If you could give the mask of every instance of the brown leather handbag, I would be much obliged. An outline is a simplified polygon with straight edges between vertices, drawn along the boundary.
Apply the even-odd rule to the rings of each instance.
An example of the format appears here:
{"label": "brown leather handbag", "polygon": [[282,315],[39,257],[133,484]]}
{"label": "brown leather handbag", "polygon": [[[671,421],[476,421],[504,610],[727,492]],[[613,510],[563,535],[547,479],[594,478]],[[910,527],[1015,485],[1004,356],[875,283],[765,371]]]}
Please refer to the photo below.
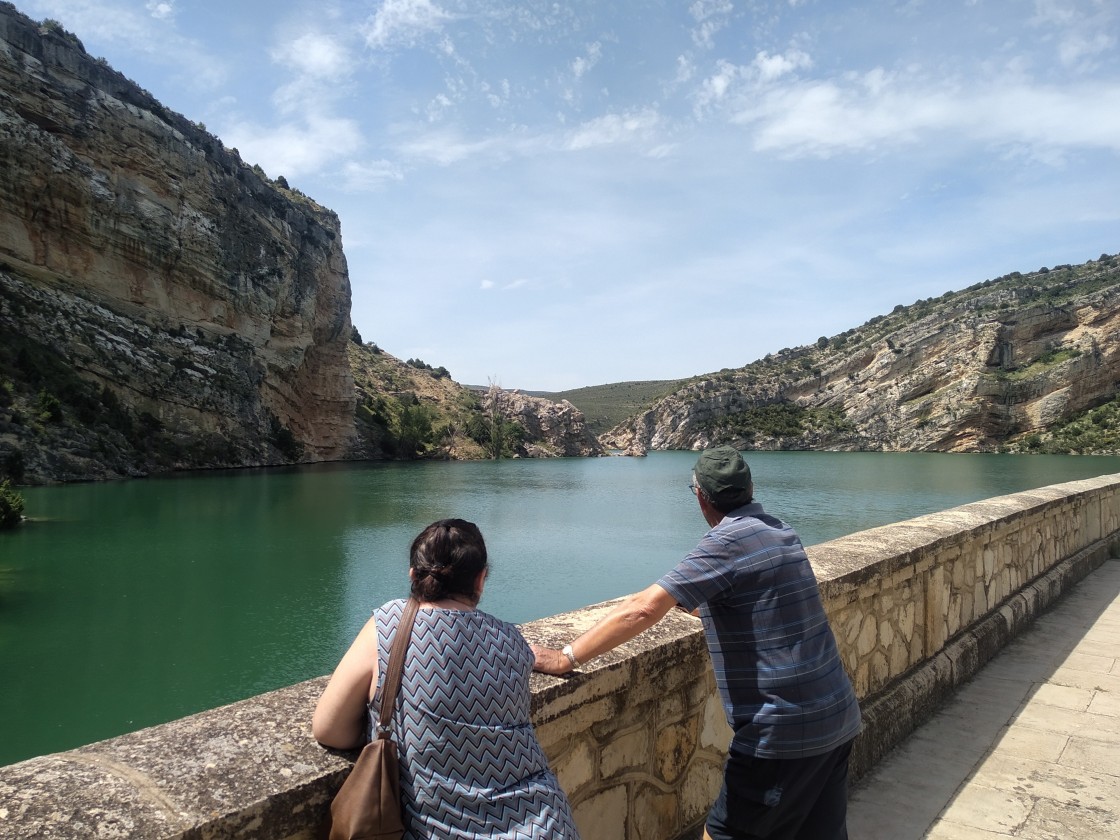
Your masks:
{"label": "brown leather handbag", "polygon": [[397,746],[390,736],[390,721],[400,685],[404,659],[419,604],[415,598],[409,598],[398,626],[391,650],[381,694],[379,720],[375,735],[362,750],[352,769],[331,804],[331,826],[329,840],[400,840],[404,831],[401,802]]}

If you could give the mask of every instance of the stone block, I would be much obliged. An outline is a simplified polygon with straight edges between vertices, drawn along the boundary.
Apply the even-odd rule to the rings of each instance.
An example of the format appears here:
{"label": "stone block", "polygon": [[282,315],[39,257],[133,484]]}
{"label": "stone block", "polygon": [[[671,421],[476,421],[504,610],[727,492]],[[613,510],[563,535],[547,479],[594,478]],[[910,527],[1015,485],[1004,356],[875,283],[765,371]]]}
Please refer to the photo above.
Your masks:
{"label": "stone block", "polygon": [[869,696],[872,692],[871,670],[869,662],[863,661],[858,661],[854,670],[848,670],[857,696],[862,697]]}
{"label": "stone block", "polygon": [[671,720],[685,716],[688,710],[688,705],[686,701],[686,687],[682,687],[681,689],[664,694],[658,706],[659,716],[660,720]]}
{"label": "stone block", "polygon": [[698,719],[695,718],[666,726],[657,733],[655,744],[655,767],[658,778],[669,784],[673,784],[687,767],[697,747],[699,723]]}
{"label": "stone block", "polygon": [[870,658],[871,690],[873,691],[889,683],[891,676],[888,659],[881,651],[877,650],[872,653]]}
{"label": "stone block", "polygon": [[556,677],[535,673],[531,678],[530,687],[533,694],[532,714],[535,721],[544,722],[563,717],[576,709],[586,708],[594,701],[607,697],[619,695],[632,681],[632,666],[630,662],[614,658],[607,662],[604,657],[587,665],[580,674],[566,677]]}
{"label": "stone block", "polygon": [[609,721],[616,717],[622,703],[619,695],[589,702],[582,706],[571,708],[567,715],[553,716],[541,721],[534,714],[533,721],[542,744],[561,745],[571,737],[580,735],[603,721]]}
{"label": "stone block", "polygon": [[962,625],[961,618],[961,609],[962,605],[960,596],[954,593],[950,596],[947,611],[946,622],[947,638],[950,638],[958,632]]}
{"label": "stone block", "polygon": [[705,817],[720,789],[723,781],[722,762],[699,758],[690,764],[678,794],[680,821],[682,827],[694,824]]}
{"label": "stone block", "polygon": [[617,704],[609,717],[598,720],[589,727],[591,736],[599,743],[604,743],[614,739],[621,732],[625,732],[636,727],[651,729],[655,728],[662,715],[659,704],[653,701],[638,703],[630,703],[627,695],[621,695],[616,699]]}
{"label": "stone block", "polygon": [[720,696],[714,689],[704,704],[700,720],[700,744],[701,748],[722,752],[726,750],[732,734]]}
{"label": "stone block", "polygon": [[702,678],[696,680],[688,684],[686,688],[685,703],[689,710],[697,709],[705,704],[715,690],[714,673],[709,659],[708,665]]}
{"label": "stone block", "polygon": [[913,638],[915,627],[915,618],[917,607],[913,600],[908,599],[901,607],[898,614],[898,630],[904,640],[909,641]]}
{"label": "stone block", "polygon": [[577,793],[582,788],[598,781],[598,748],[587,737],[580,737],[573,740],[568,750],[556,757],[550,757],[550,766],[560,783],[562,789],[570,795]]}
{"label": "stone block", "polygon": [[844,611],[838,624],[834,622],[835,632],[838,638],[842,640],[846,645],[854,649],[858,647],[858,642],[863,624],[865,613],[859,610],[853,609]]}
{"label": "stone block", "polygon": [[622,772],[640,770],[648,773],[652,752],[651,741],[653,732],[647,727],[642,727],[617,736],[610,742],[602,745],[600,752],[600,760],[599,775],[605,780]]}
{"label": "stone block", "polygon": [[868,655],[875,649],[878,639],[878,622],[875,614],[868,614],[863,620],[861,624],[859,634],[856,640],[856,647],[858,654],[861,659]]}
{"label": "stone block", "polygon": [[889,648],[888,655],[891,678],[899,677],[907,671],[912,665],[908,646],[900,641],[898,641]]}
{"label": "stone block", "polygon": [[981,553],[982,565],[982,573],[984,580],[989,581],[993,579],[997,566],[995,549],[989,545],[984,547]]}
{"label": "stone block", "polygon": [[573,816],[581,836],[582,840],[621,840],[628,837],[629,793],[626,784],[618,784],[604,789],[573,805]]}
{"label": "stone block", "polygon": [[895,635],[895,630],[891,619],[885,618],[879,622],[878,638],[880,646],[884,648],[889,648],[893,643]]}
{"label": "stone block", "polygon": [[672,792],[662,791],[650,785],[633,785],[632,824],[635,838],[674,838],[681,827],[680,810],[677,796]]}

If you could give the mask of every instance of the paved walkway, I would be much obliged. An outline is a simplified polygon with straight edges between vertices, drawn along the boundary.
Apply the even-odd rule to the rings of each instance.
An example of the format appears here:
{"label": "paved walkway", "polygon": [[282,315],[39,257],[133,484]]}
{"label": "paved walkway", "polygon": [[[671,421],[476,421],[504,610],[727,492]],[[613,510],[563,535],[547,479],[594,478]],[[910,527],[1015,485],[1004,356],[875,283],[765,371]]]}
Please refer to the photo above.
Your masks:
{"label": "paved walkway", "polygon": [[848,826],[851,840],[998,840],[1005,837],[1032,840],[1087,840],[1091,838],[1120,838],[1120,560],[1109,560],[1068,593],[974,677],[932,720],[915,732],[851,789]]}

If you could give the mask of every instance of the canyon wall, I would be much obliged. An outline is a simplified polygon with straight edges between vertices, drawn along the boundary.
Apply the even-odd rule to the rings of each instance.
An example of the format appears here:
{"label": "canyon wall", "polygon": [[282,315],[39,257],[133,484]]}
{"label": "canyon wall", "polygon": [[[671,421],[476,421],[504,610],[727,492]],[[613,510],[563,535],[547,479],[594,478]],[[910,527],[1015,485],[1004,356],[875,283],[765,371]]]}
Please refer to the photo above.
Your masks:
{"label": "canyon wall", "polygon": [[894,312],[807,347],[787,348],[742,368],[695,377],[675,392],[601,436],[603,443],[616,449],[699,449],[726,442],[744,449],[806,449],[973,452],[1001,450],[1115,398],[1120,380],[1120,258],[1103,255],[1080,266],[1062,266],[1025,275],[1016,272],[962,291],[896,308]]}
{"label": "canyon wall", "polygon": [[[168,110],[141,88],[84,51],[78,39],[54,25],[41,25],[0,3],[0,327],[4,335],[4,403],[24,408],[0,413],[0,446],[30,477],[71,478],[140,474],[158,468],[264,464],[342,458],[353,445],[355,396],[348,361],[350,289],[337,215],[244,162],[205,129]],[[20,397],[37,400],[31,417]]]}

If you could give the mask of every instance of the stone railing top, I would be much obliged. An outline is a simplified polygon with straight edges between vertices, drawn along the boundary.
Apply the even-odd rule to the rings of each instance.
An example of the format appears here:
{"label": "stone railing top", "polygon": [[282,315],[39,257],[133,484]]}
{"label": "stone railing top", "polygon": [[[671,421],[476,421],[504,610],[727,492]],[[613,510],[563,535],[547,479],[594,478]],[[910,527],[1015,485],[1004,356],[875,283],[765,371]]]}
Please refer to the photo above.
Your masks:
{"label": "stone railing top", "polygon": [[[0,768],[0,836],[57,838],[98,837],[175,837],[189,831],[211,837],[205,826],[220,822],[223,828],[212,836],[252,836],[254,827],[268,821],[270,837],[294,836],[311,824],[307,809],[328,799],[326,779],[340,778],[348,762],[320,746],[310,737],[309,718],[325,683],[324,677],[66,752],[42,757]],[[316,793],[309,801],[306,786],[314,785]]]}
{"label": "stone railing top", "polygon": [[871,579],[895,572],[913,563],[918,555],[939,543],[969,541],[978,533],[999,523],[1003,527],[1042,508],[1063,504],[1070,496],[1120,483],[1119,473],[1068,482],[986,499],[892,524],[877,527],[808,547],[807,551],[825,598],[839,596]]}

